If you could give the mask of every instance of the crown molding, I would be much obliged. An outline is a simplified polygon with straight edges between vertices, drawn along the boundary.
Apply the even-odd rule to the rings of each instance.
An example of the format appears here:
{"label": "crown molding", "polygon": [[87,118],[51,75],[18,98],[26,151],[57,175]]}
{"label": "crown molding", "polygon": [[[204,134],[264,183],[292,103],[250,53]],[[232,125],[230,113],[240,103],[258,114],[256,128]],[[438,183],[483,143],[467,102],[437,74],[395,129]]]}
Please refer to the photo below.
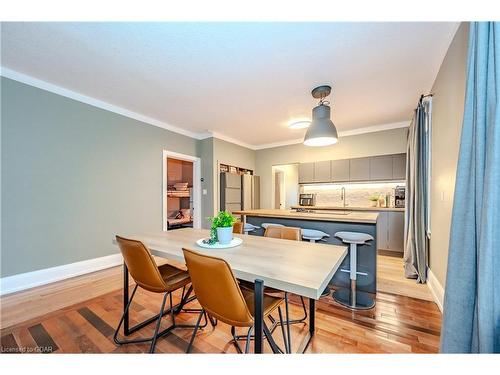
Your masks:
{"label": "crown molding", "polygon": [[[0,75],[7,78],[65,97],[99,108],[137,120],[148,125],[156,126],[194,139],[201,140],[213,137],[219,139],[253,150],[259,150],[284,146],[303,143],[303,138],[271,143],[257,145],[244,142],[215,131],[196,132],[190,131],[174,125],[169,124],[159,120],[127,109],[59,86],[2,66],[0,69]],[[349,136],[394,129],[408,127],[409,121],[400,122],[370,126],[339,132],[339,137]]]}
{"label": "crown molding", "polygon": [[210,131],[211,136],[218,139],[228,142],[253,150],[257,150],[258,148],[257,149],[258,146],[244,142],[238,140],[230,137],[218,132]]}
{"label": "crown molding", "polygon": [[0,71],[0,75],[7,78],[50,92],[102,109],[134,119],[150,125],[152,125],[186,136],[197,139],[203,139],[204,133],[199,133],[190,131],[164,122],[159,120],[127,109],[74,91],[62,87],[19,72],[2,66]]}

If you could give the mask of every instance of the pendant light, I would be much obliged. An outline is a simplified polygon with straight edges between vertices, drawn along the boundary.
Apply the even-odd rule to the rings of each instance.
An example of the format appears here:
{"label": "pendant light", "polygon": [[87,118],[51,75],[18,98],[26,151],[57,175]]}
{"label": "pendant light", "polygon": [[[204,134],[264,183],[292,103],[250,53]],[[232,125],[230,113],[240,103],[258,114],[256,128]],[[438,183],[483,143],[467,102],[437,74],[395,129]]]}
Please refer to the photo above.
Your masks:
{"label": "pendant light", "polygon": [[330,118],[331,109],[328,101],[323,100],[331,93],[331,87],[327,85],[323,85],[313,89],[311,93],[313,97],[320,100],[319,104],[312,110],[312,121],[306,133],[303,143],[308,146],[325,146],[332,145],[338,142],[338,136],[336,128]]}

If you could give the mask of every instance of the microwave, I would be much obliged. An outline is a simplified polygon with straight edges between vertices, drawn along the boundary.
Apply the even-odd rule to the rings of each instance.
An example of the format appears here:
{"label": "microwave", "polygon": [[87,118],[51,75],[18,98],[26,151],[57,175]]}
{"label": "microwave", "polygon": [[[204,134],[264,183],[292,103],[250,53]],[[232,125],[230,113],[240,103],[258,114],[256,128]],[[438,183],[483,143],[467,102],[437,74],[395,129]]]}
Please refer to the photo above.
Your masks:
{"label": "microwave", "polygon": [[299,205],[302,206],[314,206],[315,204],[315,194],[300,194],[299,199]]}

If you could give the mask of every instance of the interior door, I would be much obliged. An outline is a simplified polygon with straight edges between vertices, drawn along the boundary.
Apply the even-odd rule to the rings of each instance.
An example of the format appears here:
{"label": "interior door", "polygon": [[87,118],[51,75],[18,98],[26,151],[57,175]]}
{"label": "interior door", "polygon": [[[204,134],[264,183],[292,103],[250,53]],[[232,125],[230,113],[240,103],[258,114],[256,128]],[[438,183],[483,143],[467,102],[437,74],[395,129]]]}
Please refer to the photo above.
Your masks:
{"label": "interior door", "polygon": [[283,177],[283,172],[279,171],[278,171],[276,172],[275,173],[275,181],[274,188],[275,186],[274,193],[274,208],[277,209],[281,209],[282,203],[282,199],[281,194],[282,188],[281,184]]}

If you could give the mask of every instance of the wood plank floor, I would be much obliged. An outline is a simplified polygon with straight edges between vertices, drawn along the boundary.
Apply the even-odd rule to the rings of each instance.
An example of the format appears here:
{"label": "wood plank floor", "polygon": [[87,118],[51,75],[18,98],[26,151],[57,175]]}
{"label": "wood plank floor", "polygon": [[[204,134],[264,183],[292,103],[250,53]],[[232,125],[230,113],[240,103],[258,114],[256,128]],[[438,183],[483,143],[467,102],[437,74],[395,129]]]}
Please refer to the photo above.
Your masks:
{"label": "wood plank floor", "polygon": [[422,299],[429,301],[434,301],[427,285],[418,283],[414,280],[405,278],[404,275],[403,260],[402,256],[386,255],[386,254],[391,252],[381,253],[377,254],[377,290],[380,292],[384,292]]}
{"label": "wood plank floor", "polygon": [[[377,296],[377,303],[374,309],[367,311],[353,312],[337,305],[331,298],[321,299],[317,305],[317,332],[308,349],[308,353],[433,353],[438,351],[441,321],[441,315],[436,305],[432,302],[380,292]],[[137,344],[118,347],[113,343],[112,336],[122,311],[122,290],[117,290],[62,309],[1,330],[1,352],[102,353],[129,352],[137,353],[148,351],[148,344]],[[204,353],[236,353],[235,347],[230,342],[230,327],[220,322],[215,328],[209,326],[199,333],[195,341],[193,352]],[[138,291],[131,309],[131,325],[156,313],[159,308],[161,296],[143,291]],[[184,353],[192,329],[179,329],[158,340],[157,353]],[[297,350],[301,340],[306,334],[308,327],[304,324],[292,325],[293,348]],[[175,319],[183,323],[195,323],[196,314],[182,313]],[[292,298],[291,315],[297,317],[301,315],[298,298]],[[132,337],[149,337],[152,333],[154,324],[151,324]],[[276,330],[274,336],[279,345],[282,346],[280,330]],[[170,319],[165,317],[161,326],[166,328],[170,323]],[[173,301],[178,301],[180,295],[176,294]],[[191,307],[196,307],[198,302],[194,301]],[[269,352],[269,347],[265,343],[265,350]]]}

